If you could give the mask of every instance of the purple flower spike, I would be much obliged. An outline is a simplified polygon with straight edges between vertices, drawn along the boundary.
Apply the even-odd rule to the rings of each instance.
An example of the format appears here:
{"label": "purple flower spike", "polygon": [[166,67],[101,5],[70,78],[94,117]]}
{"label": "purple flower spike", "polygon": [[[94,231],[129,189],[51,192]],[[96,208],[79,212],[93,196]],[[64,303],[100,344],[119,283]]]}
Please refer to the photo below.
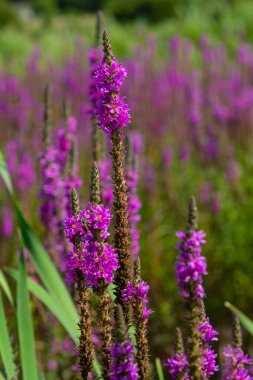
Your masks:
{"label": "purple flower spike", "polygon": [[179,261],[176,265],[176,272],[178,284],[180,288],[180,293],[184,299],[188,299],[190,294],[189,291],[190,288],[193,284],[195,294],[199,299],[203,299],[205,297],[205,293],[204,289],[202,285],[203,281],[203,276],[207,274],[207,266],[205,257],[201,255],[201,244],[205,244],[205,239],[204,241],[205,233],[202,231],[195,231],[191,229],[188,236],[183,232],[177,232],[176,236],[183,240],[176,246],[180,252],[178,256]]}
{"label": "purple flower spike", "polygon": [[219,366],[217,365],[216,364],[216,360],[217,356],[218,356],[210,346],[206,344],[205,346],[205,343],[202,347],[202,355],[201,360],[202,368],[202,372],[206,378],[213,375],[213,374],[219,370]]}
{"label": "purple flower spike", "polygon": [[207,341],[209,342],[214,341],[218,341],[217,335],[219,335],[219,333],[215,330],[214,329],[210,323],[209,319],[210,318],[206,317],[204,322],[200,324],[199,329],[200,334],[201,332],[201,338],[203,341]]}
{"label": "purple flower spike", "polygon": [[113,346],[110,350],[111,352],[112,362],[110,368],[111,374],[109,380],[135,380],[139,379],[138,368],[136,363],[134,363],[135,355],[134,347],[128,339],[127,341],[123,342],[115,342]]}
{"label": "purple flower spike", "polygon": [[124,79],[126,77],[127,73],[123,66],[117,62],[116,58],[114,58],[109,68],[106,62],[101,63],[97,68],[94,75],[98,94],[96,108],[97,106],[96,116],[97,114],[98,124],[100,127],[106,134],[111,135],[118,129],[124,128],[130,121],[130,117],[128,105],[124,101],[124,97],[119,96],[120,89]]}
{"label": "purple flower spike", "polygon": [[109,209],[100,204],[96,204],[88,203],[86,210],[82,214],[85,224],[85,230],[82,238],[83,246],[83,257],[81,261],[80,268],[84,275],[86,280],[86,286],[96,289],[100,284],[107,286],[113,282],[115,269],[116,271],[118,267],[118,259],[114,248],[105,241],[109,234],[108,230],[112,216]]}
{"label": "purple flower spike", "polygon": [[145,281],[141,281],[140,284],[135,286],[133,283],[129,283],[127,287],[123,292],[123,300],[126,301],[130,301],[133,305],[142,303],[143,307],[143,319],[147,321],[148,317],[154,312],[152,310],[147,308],[148,302],[148,296],[149,286]]}
{"label": "purple flower spike", "polygon": [[225,356],[224,369],[222,379],[225,380],[252,380],[253,378],[249,373],[249,370],[245,368],[245,366],[250,365],[252,365],[252,360],[248,358],[248,356],[244,354],[241,348],[239,347],[234,348],[230,345],[229,345],[224,349],[223,354]]}
{"label": "purple flower spike", "polygon": [[165,362],[165,366],[167,366],[172,379],[173,380],[179,380],[177,379],[184,380],[190,380],[189,375],[187,370],[188,366],[188,362],[185,354],[183,353],[180,354],[176,353],[175,355],[171,357]]}

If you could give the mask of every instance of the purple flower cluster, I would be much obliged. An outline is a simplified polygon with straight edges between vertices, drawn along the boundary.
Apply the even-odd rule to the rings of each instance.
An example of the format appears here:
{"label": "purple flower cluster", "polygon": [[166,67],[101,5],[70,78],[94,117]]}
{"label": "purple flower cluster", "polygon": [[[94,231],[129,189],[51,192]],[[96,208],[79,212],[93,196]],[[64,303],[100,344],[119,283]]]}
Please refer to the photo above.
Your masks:
{"label": "purple flower cluster", "polygon": [[139,379],[138,368],[137,364],[134,362],[135,358],[135,351],[133,346],[129,340],[123,342],[115,342],[113,346],[110,350],[112,359],[112,362],[110,366],[110,380],[134,380]]}
{"label": "purple flower cluster", "polygon": [[177,279],[180,290],[180,294],[183,298],[188,299],[190,295],[190,288],[196,294],[194,295],[200,299],[204,299],[205,293],[202,283],[203,283],[203,276],[207,274],[207,266],[205,257],[201,255],[201,244],[205,243],[204,236],[205,238],[205,233],[202,231],[194,231],[194,229],[190,229],[189,236],[184,232],[177,232],[176,236],[183,240],[177,245],[177,249],[180,251],[178,257],[178,261],[176,265],[176,271]]}
{"label": "purple flower cluster", "polygon": [[203,345],[202,348],[202,359],[201,357],[202,363],[202,372],[206,379],[207,378],[212,375],[219,370],[219,366],[216,363],[216,359],[218,355],[216,354],[212,348],[208,345]]}
{"label": "purple flower cluster", "polygon": [[131,238],[132,252],[134,261],[138,255],[140,247],[139,246],[139,240],[140,234],[137,225],[141,218],[139,213],[141,206],[141,202],[138,196],[137,191],[138,179],[139,179],[137,171],[132,166],[128,172],[127,182],[128,188],[128,210],[129,218],[131,226]]}
{"label": "purple flower cluster", "polygon": [[96,80],[94,77],[97,67],[99,63],[102,59],[102,52],[100,49],[96,48],[92,48],[89,52],[88,57],[90,69],[90,75],[91,79],[89,85],[89,97],[91,106],[91,110],[90,111],[93,116],[95,111],[97,107],[97,102],[99,94],[97,90],[97,87]]}
{"label": "purple flower cluster", "polygon": [[[108,230],[112,216],[109,209],[100,204],[93,205],[89,202],[84,212],[81,210],[80,215],[67,218],[64,223],[65,235],[73,245],[73,249],[71,253],[67,255],[68,263],[68,275],[70,279],[74,280],[76,269],[79,269],[82,273],[85,279],[87,287],[91,287],[94,291],[99,285],[108,286],[113,280],[114,276],[114,272],[118,267],[118,262],[116,253],[110,244],[105,241],[109,235]],[[81,246],[74,243],[78,241],[81,242]]]}
{"label": "purple flower cluster", "polygon": [[86,224],[86,230],[83,239],[85,253],[83,259],[83,265],[85,269],[84,274],[88,285],[94,289],[99,285],[109,285],[114,280],[114,272],[118,267],[118,262],[117,255],[111,245],[105,241],[109,235],[108,230],[112,216],[109,209],[99,204],[93,205],[89,202],[84,213],[85,222]]}
{"label": "purple flower cluster", "polygon": [[124,103],[124,97],[119,96],[120,89],[127,74],[127,73],[123,66],[117,62],[116,58],[114,58],[109,68],[105,62],[102,62],[97,68],[94,75],[96,82],[96,86],[98,93],[96,114],[100,128],[107,134],[110,135],[114,133],[118,129],[124,128],[130,122],[130,118],[128,105]]}
{"label": "purple flower cluster", "polygon": [[[66,266],[65,258],[66,254],[65,245],[62,238],[62,223],[68,214],[70,216],[69,200],[71,189],[80,187],[82,182],[77,176],[77,168],[73,167],[73,173],[66,173],[66,169],[73,141],[74,141],[74,134],[76,127],[76,120],[72,115],[68,119],[68,129],[58,129],[56,136],[56,144],[52,143],[45,151],[40,154],[42,185],[39,193],[39,197],[41,201],[40,210],[40,218],[50,235],[54,235],[55,240],[54,241],[52,250],[56,251],[57,255],[55,258],[57,262],[61,256],[61,270],[65,272]],[[50,251],[50,242],[51,240],[48,235],[47,244]]]}
{"label": "purple flower cluster", "polygon": [[35,167],[33,159],[31,155],[25,147],[23,142],[19,140],[10,140],[6,145],[6,158],[8,170],[12,177],[14,185],[18,190],[23,191],[28,189],[32,187],[35,181]]}
{"label": "purple flower cluster", "polygon": [[148,302],[148,296],[149,286],[145,281],[141,281],[138,285],[134,285],[133,283],[128,283],[127,288],[123,290],[123,300],[126,301],[130,301],[134,307],[137,305],[142,305],[143,315],[143,319],[147,321],[148,318],[153,311],[152,310],[147,308]]}
{"label": "purple flower cluster", "polygon": [[189,380],[188,367],[188,362],[185,354],[183,353],[179,354],[179,353],[174,354],[176,355],[169,357],[165,363],[165,366],[167,366],[172,380]]}
{"label": "purple flower cluster", "polygon": [[219,335],[219,334],[212,326],[208,317],[205,317],[205,321],[199,324],[199,331],[201,334],[201,339],[206,342],[217,341],[218,341],[217,335]]}
{"label": "purple flower cluster", "polygon": [[216,360],[217,356],[218,356],[210,345],[210,342],[216,341],[218,340],[217,335],[219,334],[211,325],[208,317],[205,317],[205,321],[199,324],[199,331],[201,335],[202,345],[201,344],[201,349],[202,371],[205,377],[207,378],[212,375],[219,370],[219,366],[216,364]]}
{"label": "purple flower cluster", "polygon": [[253,378],[249,373],[249,370],[244,367],[246,366],[252,365],[252,360],[248,358],[248,356],[244,354],[241,348],[239,347],[234,348],[230,345],[229,345],[223,350],[223,354],[225,357],[224,368],[223,372],[222,377],[223,380],[252,380]]}

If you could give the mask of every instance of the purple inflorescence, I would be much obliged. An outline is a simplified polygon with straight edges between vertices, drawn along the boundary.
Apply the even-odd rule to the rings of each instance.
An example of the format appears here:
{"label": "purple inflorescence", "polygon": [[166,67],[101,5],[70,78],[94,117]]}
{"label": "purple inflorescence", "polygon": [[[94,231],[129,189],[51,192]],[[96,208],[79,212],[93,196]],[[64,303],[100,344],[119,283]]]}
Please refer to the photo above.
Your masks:
{"label": "purple inflorescence", "polygon": [[81,239],[84,233],[83,224],[83,213],[82,211],[79,215],[75,216],[70,216],[65,219],[64,224],[64,229],[66,238],[73,244],[79,240],[80,239]]}
{"label": "purple inflorescence", "polygon": [[205,316],[205,318],[204,322],[200,323],[199,327],[199,331],[201,335],[202,344],[201,349],[202,372],[207,378],[212,375],[219,370],[219,366],[217,365],[216,364],[216,359],[218,355],[215,352],[212,348],[209,343],[214,341],[218,341],[218,337],[217,336],[219,333],[214,329],[210,323],[209,318]]}
{"label": "purple inflorescence", "polygon": [[[68,276],[73,280],[75,277],[75,273],[76,269],[80,270],[85,278],[86,286],[95,289],[100,285],[107,286],[113,282],[115,270],[118,268],[118,259],[114,249],[109,243],[105,242],[109,235],[108,230],[112,216],[109,209],[100,204],[95,204],[89,203],[84,211],[80,212],[80,215],[67,218],[64,224],[65,234],[68,239],[73,245],[73,249],[71,253],[67,255],[68,263]],[[75,241],[80,241],[81,245],[75,245]]]}
{"label": "purple inflorescence", "polygon": [[128,105],[124,103],[124,97],[119,96],[120,89],[122,85],[123,81],[127,74],[127,72],[119,62],[114,58],[109,68],[105,62],[102,62],[97,68],[93,77],[96,79],[96,86],[98,93],[96,114],[100,128],[107,134],[110,135],[114,133],[118,129],[124,128],[130,121],[130,117]]}
{"label": "purple inflorescence", "polygon": [[135,259],[138,255],[140,247],[139,246],[139,240],[140,234],[137,225],[141,218],[139,213],[141,206],[141,202],[138,196],[137,191],[138,179],[139,179],[137,171],[133,167],[129,169],[128,174],[127,182],[128,188],[128,210],[129,218],[131,226],[131,241],[133,258]]}
{"label": "purple inflorescence", "polygon": [[90,76],[91,78],[89,86],[89,95],[91,107],[90,111],[92,115],[95,115],[95,111],[97,106],[97,102],[99,94],[97,88],[96,78],[95,77],[94,78],[98,63],[102,60],[102,51],[97,48],[92,48],[89,52],[88,57],[91,74]]}
{"label": "purple inflorescence", "polygon": [[145,281],[141,281],[139,285],[135,285],[132,283],[127,284],[127,288],[123,290],[123,300],[126,301],[130,301],[133,305],[137,305],[141,304],[143,309],[143,320],[147,320],[150,315],[153,311],[152,310],[147,308],[148,302],[148,296],[149,286]]}
{"label": "purple inflorescence", "polygon": [[118,259],[114,249],[106,240],[109,235],[108,230],[112,216],[109,209],[99,204],[94,205],[89,202],[84,213],[85,222],[86,226],[83,241],[85,253],[83,257],[83,262],[82,269],[86,279],[87,285],[95,289],[99,284],[109,285],[114,280],[114,272],[118,267]]}
{"label": "purple inflorescence", "polygon": [[240,347],[233,348],[231,345],[229,345],[223,349],[223,354],[225,357],[224,368],[223,372],[222,377],[223,380],[252,380],[253,378],[249,373],[249,371],[245,366],[253,365],[252,364],[252,360],[246,355],[245,355]]}
{"label": "purple inflorescence", "polygon": [[196,297],[200,299],[204,299],[205,293],[202,283],[203,283],[203,276],[207,274],[207,266],[205,257],[201,255],[201,244],[205,243],[204,236],[205,238],[205,233],[202,231],[194,231],[193,228],[189,233],[190,237],[184,232],[179,232],[175,235],[183,240],[177,245],[178,250],[180,251],[178,257],[178,261],[176,265],[176,269],[177,279],[180,290],[180,294],[183,298],[188,299],[190,295],[190,288],[194,287],[193,288]]}
{"label": "purple inflorescence", "polygon": [[137,364],[134,363],[135,355],[134,347],[128,339],[127,341],[123,342],[115,342],[113,346],[110,350],[112,359],[112,362],[110,366],[110,380],[134,380],[139,379],[138,368]]}
{"label": "purple inflorescence", "polygon": [[[69,199],[72,187],[79,188],[82,182],[77,175],[77,167],[73,167],[72,173],[66,173],[66,168],[74,140],[74,134],[76,127],[76,120],[73,116],[69,116],[68,121],[68,127],[65,129],[58,129],[56,137],[56,143],[52,143],[40,156],[40,160],[42,176],[42,185],[39,193],[39,197],[41,201],[40,212],[40,219],[50,233],[54,235],[55,239],[53,250],[56,250],[57,257],[54,258],[58,261],[61,257],[61,261],[60,270],[65,271],[66,267],[66,263],[65,259],[66,255],[66,248],[62,238],[62,224],[64,220],[70,213]],[[47,244],[50,250],[50,240],[49,238]]]}
{"label": "purple inflorescence", "polygon": [[202,372],[206,379],[207,378],[212,375],[219,370],[219,366],[216,363],[216,359],[218,355],[215,352],[208,344],[203,344],[202,349],[202,358],[201,356]]}
{"label": "purple inflorescence", "polygon": [[219,333],[215,330],[214,329],[210,323],[210,321],[208,317],[205,317],[205,321],[199,325],[199,331],[201,334],[201,339],[206,342],[217,341],[218,341],[217,335],[219,335]]}
{"label": "purple inflorescence", "polygon": [[172,380],[179,380],[177,379],[184,380],[189,380],[188,367],[188,362],[185,354],[184,353],[178,354],[180,353],[176,353],[175,355],[167,359],[166,363],[165,361],[165,366],[167,366]]}

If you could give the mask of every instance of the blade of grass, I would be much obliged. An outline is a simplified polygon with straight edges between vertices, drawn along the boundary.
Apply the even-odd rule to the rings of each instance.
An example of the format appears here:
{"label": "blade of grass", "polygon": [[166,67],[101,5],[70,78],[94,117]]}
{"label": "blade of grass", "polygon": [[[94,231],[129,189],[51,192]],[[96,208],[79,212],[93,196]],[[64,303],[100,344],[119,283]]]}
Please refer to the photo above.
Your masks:
{"label": "blade of grass", "polygon": [[[77,325],[73,322],[71,323],[62,310],[55,304],[54,300],[50,295],[44,288],[29,277],[27,279],[27,284],[29,291],[45,305],[54,315],[66,330],[74,341],[77,346],[79,343],[77,332]],[[18,279],[18,271],[12,268],[7,268],[6,271],[14,280]],[[94,368],[97,376],[101,376],[101,371],[99,363],[95,357],[94,362]]]}
{"label": "blade of grass", "polygon": [[157,358],[155,359],[156,369],[158,377],[159,380],[165,380],[162,367],[161,363],[160,358]]}
{"label": "blade of grass", "polygon": [[240,319],[241,323],[248,332],[252,335],[253,335],[253,321],[249,318],[242,312],[236,307],[228,302],[225,302],[225,306],[228,308],[232,311],[238,314],[238,315]]}
{"label": "blade of grass", "polygon": [[14,378],[16,369],[15,368],[14,356],[13,353],[11,343],[11,339],[9,335],[8,329],[7,322],[4,310],[4,307],[1,289],[0,292],[0,353],[4,367],[7,377],[8,380],[10,380]]}
{"label": "blade of grass", "polygon": [[33,327],[32,318],[29,305],[29,295],[27,285],[27,277],[26,266],[23,252],[22,248],[19,261],[19,270],[17,284],[17,317],[18,331],[20,352],[22,376],[23,380],[39,380],[36,359],[35,344]]}
{"label": "blade of grass", "polygon": [[10,177],[6,167],[6,164],[4,156],[2,152],[0,150],[0,173],[2,177],[6,187],[10,194],[11,195],[13,195],[13,189]]}
{"label": "blade of grass", "polygon": [[12,306],[14,304],[12,294],[8,283],[3,272],[2,271],[1,269],[0,272],[0,285],[2,288],[8,299]]}
{"label": "blade of grass", "polygon": [[[69,334],[76,344],[78,344],[77,324],[71,323],[65,313],[60,309],[51,296],[44,288],[29,277],[27,279],[27,284],[29,291],[47,307],[63,326]],[[18,280],[18,271],[12,268],[7,268],[6,271],[13,279]]]}
{"label": "blade of grass", "polygon": [[0,153],[0,173],[9,192],[15,209],[18,224],[24,243],[30,254],[30,258],[37,271],[38,274],[41,280],[60,308],[64,309],[66,314],[71,321],[78,323],[78,316],[77,311],[66,287],[52,261],[41,243],[25,218],[17,203],[9,174],[7,170],[3,155]]}

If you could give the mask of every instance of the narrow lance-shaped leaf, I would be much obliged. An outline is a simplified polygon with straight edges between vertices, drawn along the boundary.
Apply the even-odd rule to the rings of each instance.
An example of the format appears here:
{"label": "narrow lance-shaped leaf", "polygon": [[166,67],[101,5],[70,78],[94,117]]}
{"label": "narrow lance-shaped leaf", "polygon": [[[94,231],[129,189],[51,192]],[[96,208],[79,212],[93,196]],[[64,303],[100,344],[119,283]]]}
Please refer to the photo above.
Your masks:
{"label": "narrow lance-shaped leaf", "polygon": [[12,380],[14,378],[15,374],[15,365],[13,353],[11,345],[11,339],[9,335],[7,324],[6,316],[5,315],[1,289],[0,292],[0,354],[6,374],[8,380]]}
{"label": "narrow lance-shaped leaf", "polygon": [[236,307],[228,302],[225,302],[225,306],[230,309],[230,310],[234,312],[239,316],[241,323],[248,332],[253,336],[253,321],[242,312]]}
{"label": "narrow lance-shaped leaf", "polygon": [[1,269],[0,271],[0,285],[2,288],[8,299],[12,306],[14,304],[13,299],[11,291],[8,283],[5,277],[3,272],[2,271]]}
{"label": "narrow lance-shaped leaf", "polygon": [[27,285],[27,277],[26,266],[23,252],[23,248],[21,250],[19,262],[19,271],[17,285],[17,314],[18,332],[21,362],[22,380],[39,380],[36,360],[36,356],[34,335],[32,319],[29,303],[29,295]]}
{"label": "narrow lance-shaped leaf", "polygon": [[40,278],[60,308],[64,310],[70,321],[75,323],[77,326],[78,320],[78,314],[73,302],[70,297],[69,293],[52,261],[39,240],[28,223],[19,207],[13,191],[11,181],[3,156],[0,151],[0,173],[9,192],[15,209],[18,224],[25,247],[27,248],[30,254],[30,258],[37,271]]}
{"label": "narrow lance-shaped leaf", "polygon": [[[63,326],[77,345],[78,341],[78,337],[76,332],[77,328],[74,322],[71,323],[69,319],[67,318],[65,313],[59,308],[52,297],[42,286],[37,283],[32,279],[28,277],[27,280],[27,284],[29,291],[47,307]],[[18,279],[18,271],[12,268],[7,268],[6,270],[9,275],[16,280]]]}
{"label": "narrow lance-shaped leaf", "polygon": [[156,369],[158,377],[159,380],[165,380],[162,367],[161,363],[160,358],[157,358],[155,359]]}

